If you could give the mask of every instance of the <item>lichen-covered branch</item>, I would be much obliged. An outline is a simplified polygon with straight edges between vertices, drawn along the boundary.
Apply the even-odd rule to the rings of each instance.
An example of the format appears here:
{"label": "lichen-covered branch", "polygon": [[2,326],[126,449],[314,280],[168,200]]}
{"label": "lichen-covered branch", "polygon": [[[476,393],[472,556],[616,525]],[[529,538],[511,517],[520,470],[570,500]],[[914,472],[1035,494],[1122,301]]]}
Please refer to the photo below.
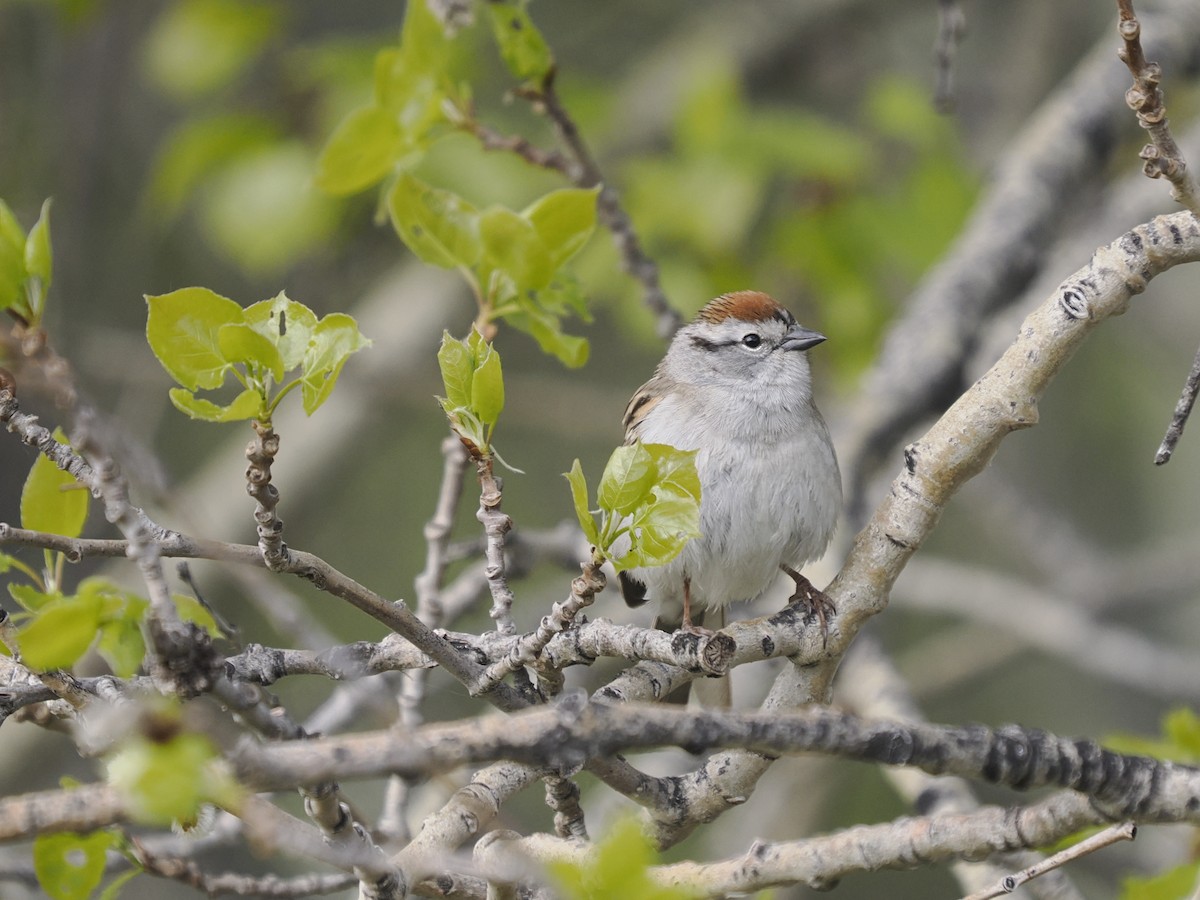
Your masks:
{"label": "lichen-covered branch", "polygon": [[[1016,808],[986,807],[967,814],[903,818],[887,823],[857,826],[825,835],[784,842],[754,842],[743,854],[711,862],[681,862],[653,867],[647,872],[658,885],[680,888],[699,897],[724,897],[733,894],[747,894],[779,886],[803,884],[817,890],[830,890],[840,879],[855,872],[910,868],[917,864],[966,858],[973,859],[1014,848],[1049,844],[1090,825],[1105,821],[1081,798],[1061,794],[1031,806]],[[590,845],[539,834],[493,842],[480,862],[495,870],[513,869],[515,863],[527,861],[522,873],[531,876],[547,863],[554,861],[584,864],[593,851]],[[538,870],[528,865],[530,861],[539,864]]]}
{"label": "lichen-covered branch", "polygon": [[571,695],[563,702],[499,718],[429,725],[408,736],[379,732],[265,746],[242,746],[232,756],[240,778],[257,790],[276,790],[337,775],[344,779],[376,777],[387,772],[413,776],[451,771],[460,766],[501,759],[568,770],[623,751],[671,746],[695,749],[735,747],[770,756],[802,752],[817,752],[864,762],[915,767],[934,774],[948,773],[1022,790],[1064,786],[1087,796],[1098,811],[1115,819],[1200,822],[1200,769],[1155,759],[1115,753],[1086,738],[1068,740],[1040,730],[1011,725],[996,729],[866,720],[821,706],[785,713],[677,709],[660,705],[612,705],[588,702],[579,695]]}

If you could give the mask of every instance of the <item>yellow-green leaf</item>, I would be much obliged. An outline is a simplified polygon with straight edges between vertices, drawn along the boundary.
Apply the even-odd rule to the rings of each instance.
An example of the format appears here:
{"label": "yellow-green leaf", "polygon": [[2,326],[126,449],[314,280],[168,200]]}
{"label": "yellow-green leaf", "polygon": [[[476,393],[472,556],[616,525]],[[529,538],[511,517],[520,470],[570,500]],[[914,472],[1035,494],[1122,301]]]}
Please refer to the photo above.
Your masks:
{"label": "yellow-green leaf", "polygon": [[[38,455],[23,487],[20,504],[22,526],[27,529],[52,533],[74,538],[81,534],[87,516],[90,494],[71,475],[60,469],[46,457]],[[55,438],[63,442],[64,436],[56,429]]]}
{"label": "yellow-green leaf", "polygon": [[552,267],[556,269],[560,267],[586,244],[594,230],[596,222],[596,203],[600,188],[587,189],[560,189],[545,195],[521,213],[532,223],[549,255]]}
{"label": "yellow-green leaf", "polygon": [[181,388],[172,388],[169,392],[170,401],[179,410],[194,419],[213,422],[228,422],[266,417],[266,410],[261,395],[252,388],[245,389],[228,405],[220,406],[206,399],[194,396],[191,392]]}
{"label": "yellow-green leaf", "polygon": [[308,350],[313,331],[318,323],[318,316],[304,303],[289,299],[282,291],[276,297],[253,304],[245,310],[245,321],[275,344],[281,356],[284,372],[289,371],[301,365]]}
{"label": "yellow-green leaf", "polygon": [[552,53],[541,34],[530,18],[526,9],[526,0],[496,0],[487,4],[492,20],[494,36],[505,64],[514,76],[524,81],[542,81],[554,65]]}
{"label": "yellow-green leaf", "polygon": [[600,541],[599,532],[594,518],[589,508],[587,483],[579,460],[575,458],[571,470],[564,474],[570,485],[574,509],[580,525],[589,542],[593,545],[599,545]]}
{"label": "yellow-green leaf", "polygon": [[302,391],[304,411],[310,416],[328,398],[348,357],[359,350],[369,346],[371,342],[360,333],[353,317],[340,313],[333,313],[323,318],[313,330],[309,346],[303,361]]}
{"label": "yellow-green leaf", "polygon": [[409,249],[425,262],[445,268],[472,267],[479,261],[481,253],[480,218],[474,207],[452,192],[431,187],[410,175],[402,174],[388,194],[388,211],[396,231]]}
{"label": "yellow-green leaf", "polygon": [[274,342],[258,330],[245,323],[223,325],[218,331],[218,344],[221,354],[230,362],[260,367],[271,372],[277,382],[282,380],[284,373],[284,367],[281,355]]}
{"label": "yellow-green leaf", "polygon": [[452,337],[448,331],[444,331],[443,338],[437,357],[444,387],[446,405],[451,408],[468,408],[471,404],[471,395],[474,366],[471,352],[464,343]]}
{"label": "yellow-green leaf", "polygon": [[345,196],[362,190],[378,182],[391,170],[403,145],[402,135],[395,113],[381,106],[372,105],[355,109],[338,125],[328,140],[317,161],[316,184],[320,189],[336,196]]}
{"label": "yellow-green leaf", "polygon": [[41,889],[54,900],[87,900],[100,883],[106,871],[106,852],[118,846],[120,839],[115,832],[97,831],[86,834],[64,833],[42,834],[35,839],[32,850],[34,871]]}
{"label": "yellow-green leaf", "polygon": [[189,287],[163,295],[145,297],[148,304],[147,338],[153,352],[163,366],[178,383],[192,391],[219,387],[223,383],[230,364],[221,351],[218,336],[222,325],[244,323],[244,312],[239,304],[203,287]]}
{"label": "yellow-green leaf", "polygon": [[504,389],[500,355],[490,346],[474,372],[472,379],[471,401],[473,409],[481,421],[488,426],[494,426],[504,405]]}
{"label": "yellow-green leaf", "polygon": [[18,632],[17,641],[23,661],[32,669],[42,671],[71,667],[87,650],[96,636],[99,627],[102,603],[95,597],[67,597],[49,604],[40,610],[32,621]]}
{"label": "yellow-green leaf", "polygon": [[640,443],[617,448],[610,457],[598,486],[597,498],[601,508],[623,516],[631,513],[649,498],[651,488],[654,482],[655,468],[651,456]]}

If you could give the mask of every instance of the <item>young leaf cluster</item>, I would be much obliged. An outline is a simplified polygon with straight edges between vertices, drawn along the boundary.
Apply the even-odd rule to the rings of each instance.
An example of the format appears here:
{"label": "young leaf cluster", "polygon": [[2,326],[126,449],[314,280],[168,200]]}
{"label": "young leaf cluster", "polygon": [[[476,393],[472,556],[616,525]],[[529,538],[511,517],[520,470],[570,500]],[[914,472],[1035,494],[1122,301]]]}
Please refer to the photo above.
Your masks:
{"label": "young leaf cluster", "polygon": [[[331,134],[318,162],[317,185],[331,194],[345,196],[388,180],[382,198],[396,232],[409,249],[427,264],[460,270],[479,302],[478,328],[490,336],[492,322],[502,319],[532,336],[543,350],[571,367],[585,363],[588,351],[586,340],[563,332],[562,319],[572,313],[588,318],[583,296],[564,266],[585,244],[595,228],[596,190],[566,189],[550,193],[519,212],[498,205],[479,210],[455,192],[422,182],[410,172],[436,140],[455,128],[468,127],[473,115],[466,87],[456,86],[451,72],[454,43],[423,0],[412,0],[407,8],[399,46],[385,49],[376,58],[373,101],[349,113]],[[540,82],[553,71],[553,56],[527,13],[525,0],[485,3],[502,58],[518,80]]]}
{"label": "young leaf cluster", "polygon": [[[170,400],[179,410],[196,419],[221,422],[255,419],[268,426],[280,399],[298,386],[301,391],[305,412],[311,415],[329,396],[348,357],[368,345],[351,316],[336,312],[319,319],[310,308],[281,294],[246,308],[205,288],[191,287],[148,298],[147,340],[160,363],[182,387],[170,389]],[[199,390],[214,390],[222,387],[231,375],[243,389],[224,406],[194,394]],[[298,370],[288,381],[285,376]]]}
{"label": "young leaf cluster", "polygon": [[475,457],[491,456],[492,434],[505,401],[502,369],[499,353],[474,329],[467,339],[459,341],[445,331],[438,356],[445,394],[439,401],[453,429]]}
{"label": "young leaf cluster", "polygon": [[45,307],[46,296],[51,283],[52,269],[52,253],[49,229],[49,217],[51,201],[47,199],[43,204],[39,218],[27,234],[8,206],[0,199],[0,306],[25,327],[34,328],[39,326]]}
{"label": "young leaf cluster", "polygon": [[597,490],[599,525],[588,503],[588,487],[578,459],[565,476],[570,483],[577,517],[587,538],[617,571],[635,567],[663,565],[676,557],[691,538],[700,536],[699,517],[701,486],[695,464],[697,451],[679,450],[668,445],[637,443],[616,448],[608,461]]}
{"label": "young leaf cluster", "polygon": [[588,358],[587,340],[563,333],[561,319],[571,312],[588,319],[586,304],[577,283],[563,267],[584,245],[595,229],[597,189],[562,189],[549,193],[519,213],[498,204],[480,211],[453,192],[434,187],[406,173],[398,176],[387,197],[389,216],[402,241],[424,262],[446,268],[458,268],[470,284],[481,306],[477,326],[485,330],[498,318],[531,335],[543,350],[570,367],[582,366]]}

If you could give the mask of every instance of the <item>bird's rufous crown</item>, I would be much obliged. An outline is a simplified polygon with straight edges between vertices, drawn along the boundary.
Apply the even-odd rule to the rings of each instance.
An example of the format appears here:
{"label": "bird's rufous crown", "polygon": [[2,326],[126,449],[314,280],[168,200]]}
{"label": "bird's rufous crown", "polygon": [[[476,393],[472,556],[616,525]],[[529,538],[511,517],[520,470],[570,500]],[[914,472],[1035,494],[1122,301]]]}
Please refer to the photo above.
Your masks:
{"label": "bird's rufous crown", "polygon": [[717,324],[729,318],[747,322],[758,322],[777,319],[790,326],[794,320],[791,314],[769,295],[758,291],[738,291],[719,296],[711,301],[699,311],[695,319],[712,324]]}

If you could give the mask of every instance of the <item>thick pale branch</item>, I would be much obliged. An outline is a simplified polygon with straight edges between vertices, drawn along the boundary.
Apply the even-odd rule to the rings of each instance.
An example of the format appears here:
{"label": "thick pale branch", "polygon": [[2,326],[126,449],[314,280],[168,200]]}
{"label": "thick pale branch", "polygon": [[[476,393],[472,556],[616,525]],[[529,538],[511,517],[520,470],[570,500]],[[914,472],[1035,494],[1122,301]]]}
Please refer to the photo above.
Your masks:
{"label": "thick pale branch", "polygon": [[857,538],[846,562],[828,592],[840,611],[830,641],[831,649],[841,651],[863,622],[886,606],[891,586],[909,559],[931,533],[949,499],[990,461],[1005,435],[1037,423],[1037,404],[1044,390],[1098,324],[1125,311],[1132,296],[1143,291],[1152,278],[1175,265],[1200,260],[1200,227],[1191,213],[1175,213],[1141,225],[1096,252],[1090,264],[1069,278],[1023,322],[1016,339],[999,361],[959,398],[928,432],[904,449],[904,467],[893,482],[891,490]]}
{"label": "thick pale branch", "polygon": [[1113,817],[1147,821],[1200,821],[1200,770],[1163,761],[1114,753],[1087,739],[1063,739],[1036,729],[1007,726],[994,731],[981,726],[957,727],[865,720],[817,705],[796,713],[696,711],[650,706],[589,704],[576,694],[569,701],[500,718],[425,726],[405,739],[391,731],[268,746],[242,746],[234,756],[239,775],[256,790],[279,789],[335,776],[345,779],[375,777],[386,773],[429,775],[488,760],[505,759],[570,771],[592,760],[628,750],[675,746],[697,751],[718,747],[738,747],[771,757],[785,753],[820,752],[854,760],[915,767],[934,774],[950,773],[1000,784],[1021,790],[1050,786],[1067,787],[1088,795],[1097,809]]}
{"label": "thick pale branch", "polygon": [[[682,888],[701,897],[721,897],[800,883],[821,890],[830,890],[841,878],[858,872],[908,868],[937,861],[979,857],[1053,842],[1104,819],[1080,797],[1058,794],[1046,801],[1024,808],[985,807],[967,814],[903,818],[890,823],[858,826],[823,836],[778,843],[755,842],[744,854],[710,863],[684,862],[653,867],[648,872],[657,884]],[[514,857],[544,864],[561,860],[583,865],[594,851],[589,845],[540,834],[498,843],[484,860],[495,868],[512,867]]]}

